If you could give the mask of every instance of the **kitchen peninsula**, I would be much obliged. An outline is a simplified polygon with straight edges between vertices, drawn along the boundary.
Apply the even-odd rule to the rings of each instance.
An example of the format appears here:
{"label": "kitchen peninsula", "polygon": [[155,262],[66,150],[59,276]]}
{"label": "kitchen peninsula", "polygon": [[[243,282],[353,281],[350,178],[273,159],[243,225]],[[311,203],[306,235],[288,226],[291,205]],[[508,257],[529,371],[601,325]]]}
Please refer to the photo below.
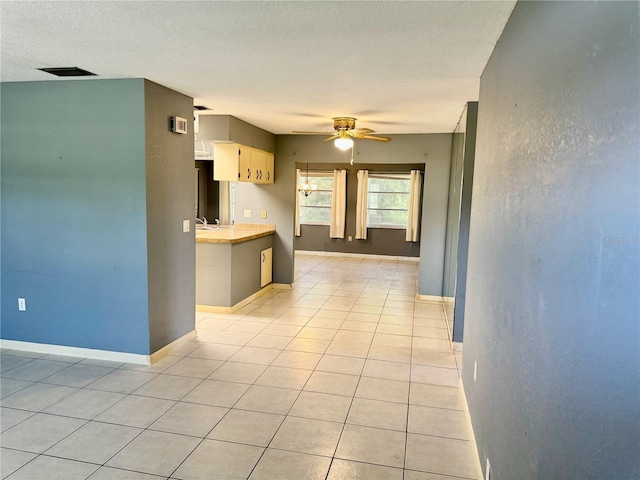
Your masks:
{"label": "kitchen peninsula", "polygon": [[271,282],[272,267],[271,258],[275,225],[253,224],[237,224],[232,227],[212,227],[196,230],[196,311],[230,312],[242,306],[246,300],[254,296],[264,287]]}

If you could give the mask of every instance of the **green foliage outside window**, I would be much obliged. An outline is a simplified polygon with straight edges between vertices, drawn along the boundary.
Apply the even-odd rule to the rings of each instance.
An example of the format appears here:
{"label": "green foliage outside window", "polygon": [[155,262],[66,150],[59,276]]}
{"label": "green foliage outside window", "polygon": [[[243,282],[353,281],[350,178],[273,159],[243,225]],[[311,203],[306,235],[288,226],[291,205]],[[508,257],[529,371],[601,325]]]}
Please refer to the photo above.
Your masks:
{"label": "green foliage outside window", "polygon": [[[314,172],[309,174],[309,182],[316,185],[317,189],[307,197],[298,192],[300,200],[300,224],[306,224],[329,225],[333,187],[333,175],[326,173],[320,173]],[[300,183],[304,182],[306,174],[301,172]]]}
{"label": "green foliage outside window", "polygon": [[410,176],[406,174],[370,174],[368,181],[367,222],[367,227],[390,228],[406,228],[408,217],[409,195],[409,190]]}
{"label": "green foliage outside window", "polygon": [[[410,174],[370,174],[368,180],[367,219],[367,226],[379,228],[406,228],[408,217]],[[300,224],[329,225],[333,187],[333,175],[325,172],[309,172],[309,182],[316,185],[317,189],[307,197],[298,192],[300,203]],[[300,183],[304,182],[307,173],[301,172]]]}

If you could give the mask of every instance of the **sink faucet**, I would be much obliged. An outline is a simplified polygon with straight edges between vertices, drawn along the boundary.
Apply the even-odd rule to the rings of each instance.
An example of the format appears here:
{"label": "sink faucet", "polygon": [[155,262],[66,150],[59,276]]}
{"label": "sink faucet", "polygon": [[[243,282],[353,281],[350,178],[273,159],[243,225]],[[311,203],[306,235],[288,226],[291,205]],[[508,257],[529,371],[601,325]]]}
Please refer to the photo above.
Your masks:
{"label": "sink faucet", "polygon": [[215,219],[216,227],[219,227],[220,225],[220,221],[219,219]]}
{"label": "sink faucet", "polygon": [[207,221],[207,220],[203,215],[202,219],[196,217],[196,222],[200,221],[198,222],[202,223],[206,228],[208,222]]}

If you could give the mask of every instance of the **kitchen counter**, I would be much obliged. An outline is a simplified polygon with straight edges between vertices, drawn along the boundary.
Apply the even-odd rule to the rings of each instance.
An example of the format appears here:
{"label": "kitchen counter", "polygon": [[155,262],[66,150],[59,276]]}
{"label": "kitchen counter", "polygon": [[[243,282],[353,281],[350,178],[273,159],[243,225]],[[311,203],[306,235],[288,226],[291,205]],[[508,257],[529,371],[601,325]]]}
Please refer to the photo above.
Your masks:
{"label": "kitchen counter", "polygon": [[196,229],[195,235],[197,243],[219,243],[234,244],[256,239],[275,234],[275,225],[263,224],[237,224],[232,227],[223,227],[204,230]]}
{"label": "kitchen counter", "polygon": [[233,227],[212,228],[205,230],[196,230],[196,311],[216,311],[233,312],[257,296],[272,280],[272,252],[275,230],[275,225],[237,224]]}

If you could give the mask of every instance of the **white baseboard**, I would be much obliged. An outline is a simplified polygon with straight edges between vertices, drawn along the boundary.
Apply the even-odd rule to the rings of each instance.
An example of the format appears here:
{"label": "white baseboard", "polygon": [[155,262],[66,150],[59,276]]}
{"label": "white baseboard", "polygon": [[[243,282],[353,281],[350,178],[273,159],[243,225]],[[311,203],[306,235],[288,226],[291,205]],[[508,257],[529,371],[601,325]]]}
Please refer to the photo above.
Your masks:
{"label": "white baseboard", "polygon": [[429,303],[442,303],[443,299],[444,298],[440,296],[426,295],[417,294],[416,296],[416,300],[421,301],[423,301]]}
{"label": "white baseboard", "polygon": [[80,357],[117,362],[131,363],[146,365],[150,365],[152,355],[135,354],[131,353],[110,351],[86,348],[55,345],[0,339],[0,347],[8,349],[26,351],[46,354],[50,354]]}
{"label": "white baseboard", "polygon": [[420,259],[419,257],[395,256],[371,254],[363,254],[339,252],[313,251],[295,250],[295,255],[311,256],[334,257],[349,257],[356,258],[373,259],[398,261],[413,262],[418,263]]}
{"label": "white baseboard", "polygon": [[234,305],[229,307],[220,306],[204,305],[196,304],[196,312],[215,313],[233,313],[247,305],[267,292],[274,288],[281,288],[274,285],[287,285],[285,284],[274,284],[272,283],[267,285],[255,293]]}
{"label": "white baseboard", "polygon": [[464,412],[470,434],[470,441],[476,469],[476,475],[478,480],[483,480],[483,474],[475,435],[470,415],[465,391],[463,382],[461,376],[459,379],[459,385],[462,395],[463,404]]}
{"label": "white baseboard", "polygon": [[18,350],[46,354],[51,354],[86,358],[109,361],[145,365],[151,365],[172,352],[177,346],[178,342],[196,336],[195,329],[150,355],[128,353],[124,352],[110,351],[77,347],[66,346],[0,339],[0,347],[13,350]]}
{"label": "white baseboard", "polygon": [[158,361],[166,356],[172,354],[170,353],[178,347],[178,343],[191,338],[194,338],[198,335],[195,329],[177,339],[153,353],[149,357],[150,363],[152,364]]}

